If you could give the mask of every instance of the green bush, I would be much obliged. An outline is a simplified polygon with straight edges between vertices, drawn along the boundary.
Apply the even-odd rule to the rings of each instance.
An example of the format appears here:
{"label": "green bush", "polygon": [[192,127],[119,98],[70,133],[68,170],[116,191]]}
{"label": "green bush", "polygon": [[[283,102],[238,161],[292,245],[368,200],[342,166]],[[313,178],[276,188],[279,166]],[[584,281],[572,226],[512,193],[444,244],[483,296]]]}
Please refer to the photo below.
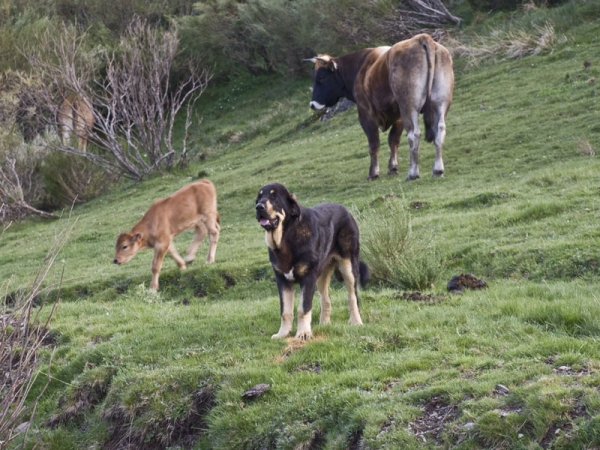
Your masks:
{"label": "green bush", "polygon": [[46,193],[46,203],[49,208],[61,208],[88,201],[107,191],[110,186],[116,179],[115,175],[85,159],[56,151],[48,156],[41,167]]}
{"label": "green bush", "polygon": [[361,257],[369,266],[373,278],[389,285],[406,289],[425,290],[430,288],[440,276],[444,266],[444,259],[436,248],[431,236],[419,235],[412,230],[410,213],[407,208],[402,205],[399,199],[388,198],[382,206],[378,208],[373,207],[363,212],[359,217],[359,224],[361,231]]}

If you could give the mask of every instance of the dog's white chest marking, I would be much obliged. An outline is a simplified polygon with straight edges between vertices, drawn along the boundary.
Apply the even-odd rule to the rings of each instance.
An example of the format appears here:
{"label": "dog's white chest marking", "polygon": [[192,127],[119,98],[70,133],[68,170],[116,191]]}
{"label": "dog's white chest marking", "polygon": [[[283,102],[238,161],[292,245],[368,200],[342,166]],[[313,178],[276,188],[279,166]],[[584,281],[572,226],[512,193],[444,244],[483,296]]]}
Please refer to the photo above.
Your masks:
{"label": "dog's white chest marking", "polygon": [[292,268],[288,273],[284,273],[285,278],[290,281],[294,281],[294,276],[293,271],[294,269]]}

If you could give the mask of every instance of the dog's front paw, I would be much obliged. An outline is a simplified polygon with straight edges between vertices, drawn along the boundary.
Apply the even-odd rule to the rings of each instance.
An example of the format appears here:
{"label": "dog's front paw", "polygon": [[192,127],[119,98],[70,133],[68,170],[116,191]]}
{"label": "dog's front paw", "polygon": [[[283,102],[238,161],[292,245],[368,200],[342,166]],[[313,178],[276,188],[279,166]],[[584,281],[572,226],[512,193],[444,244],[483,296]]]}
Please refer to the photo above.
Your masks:
{"label": "dog's front paw", "polygon": [[290,333],[288,332],[278,332],[278,333],[271,336],[272,339],[278,339],[288,337],[286,336]]}
{"label": "dog's front paw", "polygon": [[309,331],[298,331],[295,337],[297,339],[303,340],[306,341],[310,340],[312,337],[312,331],[308,330]]}

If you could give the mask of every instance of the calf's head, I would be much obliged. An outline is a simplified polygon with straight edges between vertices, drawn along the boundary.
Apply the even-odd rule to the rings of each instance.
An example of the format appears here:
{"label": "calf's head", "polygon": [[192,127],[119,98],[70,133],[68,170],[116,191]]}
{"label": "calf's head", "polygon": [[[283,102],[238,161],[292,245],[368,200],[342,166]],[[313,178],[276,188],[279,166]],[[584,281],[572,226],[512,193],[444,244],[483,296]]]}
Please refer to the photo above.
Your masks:
{"label": "calf's head", "polygon": [[256,217],[262,227],[267,231],[273,231],[283,224],[287,218],[294,218],[300,216],[300,207],[296,200],[295,196],[288,191],[284,186],[278,183],[272,183],[264,186],[260,189],[255,203]]}
{"label": "calf's head", "polygon": [[315,110],[319,110],[325,107],[330,107],[335,105],[344,95],[344,84],[343,80],[339,74],[337,63],[328,55],[320,55],[316,57],[303,60],[306,62],[311,62],[315,63],[315,69],[313,75],[313,82],[312,99],[310,103],[310,107]]}
{"label": "calf's head", "polygon": [[116,264],[122,264],[127,262],[132,259],[142,246],[142,237],[140,233],[130,234],[132,233],[123,233],[118,236],[116,246],[116,253],[113,262]]}

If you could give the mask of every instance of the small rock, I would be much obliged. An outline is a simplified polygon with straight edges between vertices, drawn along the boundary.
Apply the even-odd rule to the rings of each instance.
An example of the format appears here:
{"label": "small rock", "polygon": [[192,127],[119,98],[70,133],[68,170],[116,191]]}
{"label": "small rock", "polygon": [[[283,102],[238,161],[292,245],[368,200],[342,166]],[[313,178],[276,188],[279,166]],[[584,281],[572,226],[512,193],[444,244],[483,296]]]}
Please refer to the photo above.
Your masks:
{"label": "small rock", "polygon": [[24,422],[19,425],[18,425],[14,431],[14,433],[18,435],[19,434],[23,432],[29,426],[29,422]]}
{"label": "small rock", "polygon": [[504,395],[507,395],[510,391],[507,387],[501,384],[499,384],[495,386],[494,391],[495,391]]}
{"label": "small rock", "polygon": [[242,394],[242,397],[249,398],[255,398],[261,396],[262,394],[270,389],[270,385],[268,384],[257,384],[250,389],[246,391]]}
{"label": "small rock", "polygon": [[469,422],[465,424],[464,423],[463,428],[468,431],[474,429],[475,424],[473,422]]}

